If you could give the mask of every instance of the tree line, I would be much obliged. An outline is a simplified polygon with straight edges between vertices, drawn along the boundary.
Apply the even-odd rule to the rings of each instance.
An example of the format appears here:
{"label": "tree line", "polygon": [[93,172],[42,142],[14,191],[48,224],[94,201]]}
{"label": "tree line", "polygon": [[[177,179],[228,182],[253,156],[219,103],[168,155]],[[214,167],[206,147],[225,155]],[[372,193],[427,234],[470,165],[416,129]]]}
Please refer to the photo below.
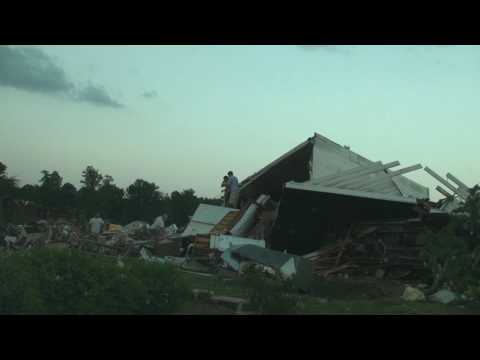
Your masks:
{"label": "tree line", "polygon": [[30,202],[42,208],[45,216],[51,218],[64,218],[79,221],[84,221],[98,213],[105,219],[112,223],[125,224],[135,220],[151,222],[158,216],[164,214],[168,215],[167,225],[173,223],[180,227],[186,225],[199,204],[204,203],[215,205],[222,205],[222,199],[196,197],[194,189],[187,189],[180,191],[174,191],[169,194],[160,191],[157,184],[141,179],[137,179],[124,190],[116,185],[112,176],[107,174],[103,175],[99,170],[90,165],[85,168],[81,174],[81,185],[78,190],[72,183],[64,182],[58,171],[42,170],[38,185],[27,184],[20,187],[18,179],[8,176],[6,165],[0,162],[0,209],[0,221],[2,221],[2,209],[4,218],[8,221],[10,216],[3,203],[7,200],[21,200]]}

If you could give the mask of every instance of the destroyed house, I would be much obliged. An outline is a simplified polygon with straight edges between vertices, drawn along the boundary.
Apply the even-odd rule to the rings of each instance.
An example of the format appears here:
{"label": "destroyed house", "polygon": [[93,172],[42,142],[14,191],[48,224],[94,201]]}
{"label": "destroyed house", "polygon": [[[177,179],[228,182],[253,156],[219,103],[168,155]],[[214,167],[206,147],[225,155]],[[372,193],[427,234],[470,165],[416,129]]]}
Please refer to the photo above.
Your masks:
{"label": "destroyed house", "polygon": [[271,247],[278,250],[284,250],[296,254],[302,254],[315,249],[327,242],[331,234],[338,234],[354,222],[405,219],[417,217],[417,199],[429,199],[429,189],[405,177],[404,174],[423,168],[419,164],[396,170],[391,169],[401,164],[397,160],[389,163],[374,162],[354,152],[348,147],[340,145],[319,134],[313,136],[240,183],[240,197],[243,202],[253,202],[262,194],[266,194],[279,203],[271,235]]}

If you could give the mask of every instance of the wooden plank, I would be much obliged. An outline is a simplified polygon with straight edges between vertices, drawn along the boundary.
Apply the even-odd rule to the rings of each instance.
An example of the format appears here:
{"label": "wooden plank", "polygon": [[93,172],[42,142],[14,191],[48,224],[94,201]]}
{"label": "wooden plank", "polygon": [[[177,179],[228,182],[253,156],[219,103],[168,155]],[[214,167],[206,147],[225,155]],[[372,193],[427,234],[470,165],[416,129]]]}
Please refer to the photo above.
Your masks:
{"label": "wooden plank", "polygon": [[337,180],[346,177],[346,176],[355,174],[368,169],[374,169],[378,168],[382,165],[380,161],[378,161],[373,164],[366,166],[361,165],[348,170],[338,172],[338,173],[321,177],[320,178],[312,179],[312,184],[323,184],[327,182],[328,181]]}
{"label": "wooden plank", "polygon": [[446,177],[450,180],[456,184],[466,192],[469,192],[469,187],[457,178],[450,173],[447,173]]}
{"label": "wooden plank", "polygon": [[[387,176],[379,180],[370,181],[359,187],[355,188],[361,190],[383,184],[384,183],[388,183],[393,177],[417,170],[422,169],[422,168],[421,164],[415,164],[417,165],[410,166],[387,174],[384,174]],[[352,186],[356,186],[354,185],[352,184]]]}
{"label": "wooden plank", "polygon": [[332,181],[328,181],[320,185],[325,186],[332,186],[336,187],[348,185],[356,182],[360,179],[374,173],[378,173],[382,172],[387,169],[400,165],[398,161],[392,162],[387,164],[370,168],[367,168],[364,170],[352,175]]}
{"label": "wooden plank", "polygon": [[435,172],[429,168],[425,166],[424,170],[433,177],[453,192],[459,195],[463,200],[467,199],[469,194],[464,191],[460,190],[462,189],[457,189],[447,181],[440,176]]}
{"label": "wooden plank", "polygon": [[439,192],[443,195],[448,198],[453,196],[440,186],[438,186],[437,185],[436,190]]}

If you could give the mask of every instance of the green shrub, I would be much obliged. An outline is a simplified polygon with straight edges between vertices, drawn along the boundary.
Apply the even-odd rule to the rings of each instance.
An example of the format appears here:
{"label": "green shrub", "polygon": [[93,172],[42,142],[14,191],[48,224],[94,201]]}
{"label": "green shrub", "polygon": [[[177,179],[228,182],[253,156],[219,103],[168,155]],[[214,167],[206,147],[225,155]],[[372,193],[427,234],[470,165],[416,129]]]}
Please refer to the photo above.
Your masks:
{"label": "green shrub", "polygon": [[[455,230],[459,223],[454,222],[443,228],[437,232],[427,229],[419,237],[419,241],[423,246],[421,256],[426,266],[430,269],[433,279],[433,283],[429,292],[434,292],[445,284],[454,290],[460,292],[464,292],[468,289],[474,289],[479,286],[480,270],[478,267],[479,249],[471,251],[467,242],[462,238],[456,235]],[[471,290],[472,294],[476,291]]]}
{"label": "green shrub", "polygon": [[115,258],[90,255],[75,250],[49,249],[44,248],[12,253],[4,253],[0,255],[0,313],[73,314],[157,314],[174,312],[191,294],[176,269],[166,265],[147,263],[139,259],[123,259],[124,265],[120,267]]}
{"label": "green shrub", "polygon": [[292,285],[289,281],[283,279],[278,275],[272,275],[267,273],[252,266],[245,270],[243,274],[243,283],[248,292],[250,304],[253,310],[268,314],[284,314],[295,313],[297,306],[297,297],[294,293],[294,289]]}

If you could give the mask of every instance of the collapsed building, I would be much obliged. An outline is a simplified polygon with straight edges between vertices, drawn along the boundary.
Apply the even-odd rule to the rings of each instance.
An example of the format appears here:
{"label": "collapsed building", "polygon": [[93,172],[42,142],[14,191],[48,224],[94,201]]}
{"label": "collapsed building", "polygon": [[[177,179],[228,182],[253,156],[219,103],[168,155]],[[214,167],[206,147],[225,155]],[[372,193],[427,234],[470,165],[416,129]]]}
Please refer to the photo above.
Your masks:
{"label": "collapsed building", "polygon": [[337,233],[351,223],[370,220],[387,220],[416,217],[415,209],[418,199],[429,199],[429,189],[407,178],[403,174],[423,168],[418,164],[398,170],[391,169],[401,164],[397,161],[388,163],[374,162],[356,153],[346,146],[342,146],[319,134],[315,135],[285,154],[245,180],[240,185],[240,197],[244,200],[257,198],[260,194],[268,194],[279,203],[272,231],[272,248],[299,254],[314,250],[320,246],[330,233]]}
{"label": "collapsed building", "polygon": [[[367,234],[383,249],[378,255],[379,262],[388,262],[386,249],[403,253],[399,258],[415,258],[417,249],[415,239],[424,224],[444,225],[448,220],[449,215],[468,195],[468,187],[452,175],[447,173],[447,177],[455,186],[427,167],[426,171],[453,193],[451,194],[439,185],[436,189],[446,197],[438,203],[431,202],[428,188],[410,179],[404,175],[423,168],[420,163],[398,169],[399,161],[384,162],[370,160],[343,146],[319,134],[314,135],[250,176],[240,182],[240,210],[201,204],[197,209],[183,235],[194,237],[193,245],[200,253],[205,255],[212,251],[219,236],[232,247],[247,246],[244,239],[256,239],[264,241],[260,246],[294,255],[301,255],[319,264],[324,261],[317,256],[316,250],[333,246],[331,252],[340,258],[345,250],[343,246],[338,247],[339,241],[351,240],[352,236],[363,237]],[[385,237],[395,240],[386,246]],[[328,266],[339,266],[338,259]]]}

